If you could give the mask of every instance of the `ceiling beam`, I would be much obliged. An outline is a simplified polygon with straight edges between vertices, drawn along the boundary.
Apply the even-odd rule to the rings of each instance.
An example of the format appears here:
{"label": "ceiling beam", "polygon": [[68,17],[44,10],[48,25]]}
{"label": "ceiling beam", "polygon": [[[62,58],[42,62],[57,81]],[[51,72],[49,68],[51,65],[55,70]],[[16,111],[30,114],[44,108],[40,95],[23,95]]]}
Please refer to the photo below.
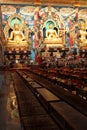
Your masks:
{"label": "ceiling beam", "polygon": [[57,5],[55,6],[62,5],[66,5],[70,6],[74,5],[72,6],[76,5],[75,6],[77,5],[82,6],[86,6],[87,8],[87,0],[0,0],[1,3],[10,4],[28,4],[41,5],[50,5],[48,4],[53,5]]}

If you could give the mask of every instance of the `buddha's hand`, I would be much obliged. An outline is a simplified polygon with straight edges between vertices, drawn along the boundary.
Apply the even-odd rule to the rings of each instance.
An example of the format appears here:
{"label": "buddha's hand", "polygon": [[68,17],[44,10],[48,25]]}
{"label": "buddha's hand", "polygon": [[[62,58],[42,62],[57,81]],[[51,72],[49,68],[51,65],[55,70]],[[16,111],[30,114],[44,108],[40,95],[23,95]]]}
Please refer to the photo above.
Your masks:
{"label": "buddha's hand", "polygon": [[22,42],[21,40],[17,40],[16,43],[19,44]]}
{"label": "buddha's hand", "polygon": [[8,39],[7,37],[7,41],[11,40],[10,36]]}

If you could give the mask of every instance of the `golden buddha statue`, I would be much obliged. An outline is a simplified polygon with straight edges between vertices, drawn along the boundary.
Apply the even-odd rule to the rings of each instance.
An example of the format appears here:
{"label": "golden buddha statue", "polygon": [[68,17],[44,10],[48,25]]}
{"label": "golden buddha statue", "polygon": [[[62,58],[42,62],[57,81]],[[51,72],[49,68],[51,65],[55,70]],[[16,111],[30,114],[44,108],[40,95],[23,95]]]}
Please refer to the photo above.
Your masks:
{"label": "golden buddha statue", "polygon": [[14,23],[14,28],[12,32],[11,33],[10,37],[8,39],[8,44],[12,45],[11,44],[17,45],[20,44],[25,46],[27,44],[27,40],[26,40],[24,35],[22,31],[21,31],[18,23],[16,23],[18,22]]}
{"label": "golden buddha statue", "polygon": [[62,47],[63,46],[62,43],[62,38],[58,37],[58,35],[55,29],[54,30],[52,23],[51,25],[50,23],[49,28],[50,29],[46,30],[46,38],[44,39],[44,43],[47,44],[59,44],[57,45]]}
{"label": "golden buddha statue", "polygon": [[46,36],[48,39],[52,38],[56,38],[57,37],[57,33],[56,30],[53,29],[53,25],[51,24],[50,23],[49,28],[46,32]]}
{"label": "golden buddha statue", "polygon": [[86,26],[86,22],[83,22],[80,27],[82,28],[80,28],[80,32],[81,38],[80,36],[81,47],[83,48],[87,48],[87,35]]}

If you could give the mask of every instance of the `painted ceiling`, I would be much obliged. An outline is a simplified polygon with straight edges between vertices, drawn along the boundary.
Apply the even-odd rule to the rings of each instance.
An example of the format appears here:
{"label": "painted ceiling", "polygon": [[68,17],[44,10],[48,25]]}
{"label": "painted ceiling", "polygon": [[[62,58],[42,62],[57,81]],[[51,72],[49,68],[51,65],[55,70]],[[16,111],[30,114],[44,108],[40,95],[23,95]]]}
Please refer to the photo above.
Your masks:
{"label": "painted ceiling", "polygon": [[45,4],[47,5],[51,4],[49,5],[66,5],[73,6],[71,5],[76,6],[87,6],[87,0],[0,0],[1,3],[5,3],[10,4],[8,3],[17,4],[32,4],[45,5]]}

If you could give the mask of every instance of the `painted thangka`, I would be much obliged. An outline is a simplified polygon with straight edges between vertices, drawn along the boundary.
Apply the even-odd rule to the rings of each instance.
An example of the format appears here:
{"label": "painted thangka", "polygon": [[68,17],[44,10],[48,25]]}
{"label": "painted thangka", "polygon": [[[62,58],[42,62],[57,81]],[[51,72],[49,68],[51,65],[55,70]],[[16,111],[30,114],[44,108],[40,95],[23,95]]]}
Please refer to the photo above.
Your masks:
{"label": "painted thangka", "polygon": [[[86,46],[87,48],[87,10],[84,6],[84,8],[75,9],[72,7],[65,7],[59,6],[53,7],[39,6],[25,5],[3,5],[1,6],[2,14],[2,19],[3,29],[7,23],[8,19],[12,14],[16,13],[21,15],[22,18],[23,16],[24,21],[29,29],[29,33],[28,35],[31,40],[31,45],[30,43],[29,48],[31,48],[32,52],[32,58],[35,59],[35,54],[37,50],[40,51],[40,50],[43,45],[43,39],[45,36],[43,33],[42,29],[44,25],[44,24],[46,20],[47,22],[48,18],[53,20],[61,31],[60,30],[58,35],[63,35],[63,44],[65,44],[65,47],[72,48],[76,46],[79,48]],[[84,36],[81,34],[83,34],[83,30],[84,32]],[[83,43],[83,40],[85,40],[85,43]],[[84,31],[82,25],[83,27],[84,25]]]}

